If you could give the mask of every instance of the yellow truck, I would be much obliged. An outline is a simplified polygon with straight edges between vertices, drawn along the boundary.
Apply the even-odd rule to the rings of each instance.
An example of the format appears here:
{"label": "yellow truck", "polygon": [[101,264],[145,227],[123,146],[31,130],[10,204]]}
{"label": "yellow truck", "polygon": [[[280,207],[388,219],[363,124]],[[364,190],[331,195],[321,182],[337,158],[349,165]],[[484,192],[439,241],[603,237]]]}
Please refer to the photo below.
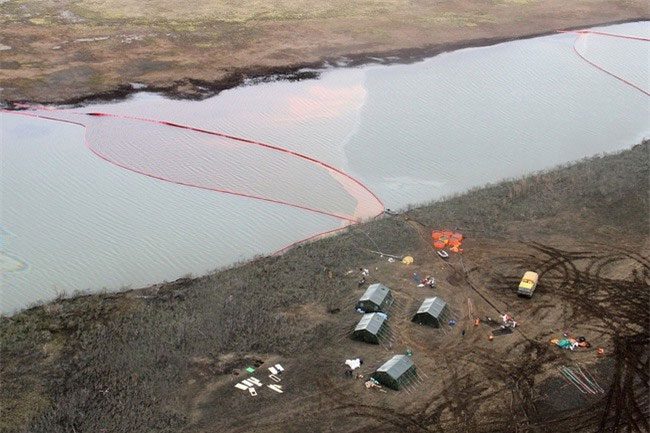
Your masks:
{"label": "yellow truck", "polygon": [[531,298],[536,287],[538,282],[538,277],[539,277],[537,273],[532,271],[526,271],[519,285],[517,292],[518,295],[524,297]]}

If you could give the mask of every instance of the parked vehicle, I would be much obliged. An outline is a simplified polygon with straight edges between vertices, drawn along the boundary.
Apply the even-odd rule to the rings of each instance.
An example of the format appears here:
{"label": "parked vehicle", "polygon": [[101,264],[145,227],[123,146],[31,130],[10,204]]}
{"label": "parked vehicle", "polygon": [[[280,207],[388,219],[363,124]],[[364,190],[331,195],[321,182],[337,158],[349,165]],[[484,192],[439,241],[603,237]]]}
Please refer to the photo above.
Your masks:
{"label": "parked vehicle", "polygon": [[519,285],[517,292],[518,296],[524,297],[531,298],[536,288],[538,281],[539,276],[536,272],[530,271],[526,271]]}

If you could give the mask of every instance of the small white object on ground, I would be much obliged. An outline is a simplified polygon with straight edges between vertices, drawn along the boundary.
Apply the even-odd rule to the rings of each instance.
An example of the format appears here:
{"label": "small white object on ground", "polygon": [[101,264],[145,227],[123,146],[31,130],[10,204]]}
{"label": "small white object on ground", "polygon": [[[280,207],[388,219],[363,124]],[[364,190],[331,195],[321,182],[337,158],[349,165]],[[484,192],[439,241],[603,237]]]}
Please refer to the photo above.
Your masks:
{"label": "small white object on ground", "polygon": [[282,380],[279,377],[273,374],[268,376],[270,377],[269,378],[276,382],[280,382]]}
{"label": "small white object on ground", "polygon": [[253,377],[251,377],[247,379],[247,380],[260,387],[262,386],[262,382],[257,379]]}
{"label": "small white object on ground", "polygon": [[249,388],[249,392],[251,396],[256,396],[257,394],[256,390],[253,388]]}
{"label": "small white object on ground", "polygon": [[276,364],[275,367],[279,372],[283,372],[284,370],[284,369],[280,364]]}
{"label": "small white object on ground", "polygon": [[244,381],[240,382],[249,387],[253,387],[254,386],[253,383],[252,383],[247,380],[242,380]]}
{"label": "small white object on ground", "polygon": [[345,361],[346,366],[347,365],[353,370],[360,367],[361,363],[361,361],[358,357],[357,359],[350,360],[350,359]]}
{"label": "small white object on ground", "polygon": [[281,385],[277,385],[273,384],[274,385],[268,385],[269,388],[279,393],[283,393],[282,388],[281,390]]}
{"label": "small white object on ground", "polygon": [[278,374],[278,370],[274,367],[270,367],[268,368],[271,373],[275,375],[276,374]]}
{"label": "small white object on ground", "polygon": [[242,390],[246,390],[250,388],[249,387],[241,383],[238,383],[234,386],[237,388]]}

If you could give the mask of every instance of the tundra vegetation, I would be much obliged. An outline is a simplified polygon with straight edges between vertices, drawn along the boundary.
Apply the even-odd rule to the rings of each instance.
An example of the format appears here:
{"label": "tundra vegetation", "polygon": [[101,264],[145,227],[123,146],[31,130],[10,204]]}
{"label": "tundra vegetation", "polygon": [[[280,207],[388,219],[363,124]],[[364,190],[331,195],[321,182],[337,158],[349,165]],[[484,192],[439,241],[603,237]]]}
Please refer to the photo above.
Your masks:
{"label": "tundra vegetation", "polygon": [[256,0],[229,1],[137,0],[2,0],[0,4],[0,101],[71,102],[123,96],[143,86],[174,96],[201,98],[242,83],[246,78],[280,75],[298,79],[315,76],[313,72],[298,71],[305,67],[320,67],[325,63],[343,61],[357,63],[386,58],[390,61],[412,61],[425,56],[466,46],[475,46],[553,32],[559,29],[590,27],[596,24],[648,19],[648,8],[644,0],[488,0],[484,1],[338,0],[323,1],[287,0],[266,1]]}
{"label": "tundra vegetation", "polygon": [[[222,432],[375,431],[451,432],[648,431],[648,311],[650,270],[648,263],[650,143],[644,142],[621,153],[590,158],[570,165],[481,188],[355,226],[340,234],[293,248],[282,256],[263,257],[206,275],[124,292],[79,296],[38,305],[0,321],[0,432],[98,432],[129,431],[168,432]],[[350,340],[349,334],[359,317],[352,308],[365,287],[357,287],[359,267],[371,269],[368,282],[381,281],[393,289],[398,307],[390,313],[391,345],[374,346]],[[395,353],[403,353],[408,348],[425,383],[409,392],[376,392],[341,374],[344,359],[360,355],[366,360],[361,371],[367,374]],[[437,276],[436,294],[446,299],[459,319],[457,327],[443,332],[410,323],[410,313],[432,289],[414,287],[412,272]],[[283,363],[285,394],[262,393],[256,398],[232,387],[245,373],[243,367],[269,365]],[[488,328],[470,326],[466,305],[474,304],[474,315],[497,317],[498,311],[508,311],[521,321],[518,332],[487,341]],[[453,255],[446,264],[432,253],[429,236],[431,228],[457,228],[466,235],[463,256]],[[605,390],[605,394],[585,397],[558,378],[558,367],[577,364],[589,369]],[[585,336],[595,347],[574,353],[549,345],[548,340],[567,329]],[[540,272],[540,283],[532,300],[516,298],[515,290],[523,271],[532,268]],[[395,255],[413,254],[416,263],[407,266],[370,252],[377,249]],[[607,349],[604,357],[596,356],[596,345]]]}

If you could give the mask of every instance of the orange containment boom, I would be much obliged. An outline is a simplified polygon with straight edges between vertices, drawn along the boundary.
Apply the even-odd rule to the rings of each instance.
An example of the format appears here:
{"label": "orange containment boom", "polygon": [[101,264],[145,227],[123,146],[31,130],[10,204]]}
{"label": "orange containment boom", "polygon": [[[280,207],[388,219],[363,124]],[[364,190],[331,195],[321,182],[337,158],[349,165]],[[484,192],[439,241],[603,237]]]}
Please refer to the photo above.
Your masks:
{"label": "orange containment boom", "polygon": [[464,238],[463,234],[447,230],[433,230],[431,235],[434,247],[440,250],[449,247],[451,252],[462,252],[462,241]]}

